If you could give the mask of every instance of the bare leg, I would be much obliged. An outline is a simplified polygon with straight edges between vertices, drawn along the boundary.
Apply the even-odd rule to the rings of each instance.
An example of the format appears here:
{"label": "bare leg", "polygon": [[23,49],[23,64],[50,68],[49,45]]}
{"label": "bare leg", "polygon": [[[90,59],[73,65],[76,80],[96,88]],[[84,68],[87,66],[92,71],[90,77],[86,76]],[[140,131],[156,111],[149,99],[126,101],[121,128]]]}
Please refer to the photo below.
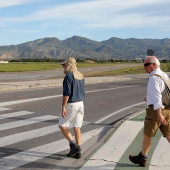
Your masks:
{"label": "bare leg", "polygon": [[77,145],[80,145],[81,143],[82,138],[81,140],[82,137],[81,136],[81,132],[80,128],[74,127],[73,130],[74,128],[75,138]]}
{"label": "bare leg", "polygon": [[166,138],[170,144],[170,136],[167,136]]}
{"label": "bare leg", "polygon": [[129,157],[130,161],[135,164],[137,164],[142,167],[145,167],[146,166],[147,156],[148,153],[150,149],[151,145],[151,137],[147,136],[148,135],[143,134],[142,150],[137,156],[131,155]]}
{"label": "bare leg", "polygon": [[151,143],[151,137],[144,134],[143,138],[142,149],[142,154],[144,155],[148,155],[149,149],[150,151]]}
{"label": "bare leg", "polygon": [[61,128],[61,132],[62,132],[64,136],[69,142],[73,140],[73,137],[71,133],[67,127],[59,126],[60,130]]}

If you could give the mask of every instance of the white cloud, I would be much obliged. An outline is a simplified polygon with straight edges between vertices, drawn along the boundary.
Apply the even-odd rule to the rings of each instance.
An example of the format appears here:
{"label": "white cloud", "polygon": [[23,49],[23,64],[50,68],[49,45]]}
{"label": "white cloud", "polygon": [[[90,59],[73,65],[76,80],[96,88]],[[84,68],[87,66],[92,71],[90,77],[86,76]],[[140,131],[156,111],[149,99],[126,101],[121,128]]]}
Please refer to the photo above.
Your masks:
{"label": "white cloud", "polygon": [[[170,1],[166,0],[137,0],[139,1],[133,0],[118,0],[120,1],[114,0],[93,0],[95,1],[91,1],[76,3],[68,4],[57,6],[52,7],[45,10],[40,10],[29,15],[22,17],[16,18],[12,18],[9,20],[18,21],[32,21],[47,20],[56,18],[57,19],[65,18],[69,19],[80,20],[87,20],[91,19],[91,20],[103,18],[108,19],[109,15],[113,15],[118,13],[126,9],[130,9],[136,7],[140,7],[150,5],[169,3],[170,5]],[[31,1],[32,0],[15,0],[12,2],[19,3],[27,3]]]}
{"label": "white cloud", "polygon": [[0,8],[10,7],[20,5],[27,4],[39,1],[41,0],[1,0],[0,3]]}
{"label": "white cloud", "polygon": [[[27,3],[37,5],[36,8],[30,8],[27,12],[23,14],[22,12],[18,15],[21,17],[15,17],[8,14],[6,18],[3,14],[0,19],[1,20],[0,27],[6,25],[11,27],[16,26],[14,31],[23,30],[24,28],[27,33],[36,31],[45,33],[46,29],[49,34],[49,30],[51,30],[51,34],[58,32],[59,36],[61,33],[66,35],[75,33],[78,29],[83,30],[80,34],[90,34],[85,31],[88,30],[97,30],[97,28],[103,30],[112,29],[116,29],[137,28],[149,28],[154,27],[158,29],[168,30],[170,27],[170,15],[169,8],[167,11],[167,7],[170,6],[170,0],[84,0],[83,2],[73,1],[62,3],[62,0],[54,1],[46,0],[0,0],[0,8],[4,7],[8,7],[16,5],[22,5],[21,7],[22,9],[27,8]],[[39,5],[41,1],[48,3],[47,7]],[[70,33],[68,33],[67,29],[69,26]],[[40,9],[36,11],[32,11],[36,9]],[[54,5],[50,7],[51,3]],[[12,30],[7,27],[9,31]],[[163,10],[165,6],[166,10]],[[40,25],[44,25],[41,28]],[[52,30],[53,27],[56,30]]]}
{"label": "white cloud", "polygon": [[42,29],[34,29],[30,30],[32,29],[27,30],[23,29],[9,29],[5,31],[8,31],[8,33],[36,33],[42,31]]}
{"label": "white cloud", "polygon": [[[127,27],[134,26],[136,27],[147,26],[147,24],[157,25],[169,22],[169,14],[162,16],[150,16],[150,12],[156,7],[156,5],[162,4],[166,4],[166,5],[170,4],[170,0],[137,0],[139,1],[133,0],[118,0],[120,1],[114,0],[93,0],[95,1],[90,1],[75,3],[73,3],[57,6],[52,7],[44,10],[40,10],[29,15],[22,17],[5,19],[4,21],[13,22],[22,22],[41,21],[45,21],[56,20],[56,22],[66,22],[71,20],[73,22],[81,22],[82,26],[95,27],[105,27],[116,28],[124,26]],[[131,12],[131,9],[139,8],[139,9],[147,6],[152,5],[151,11],[144,11],[140,10],[140,11]],[[128,13],[125,13],[126,10],[129,10]],[[20,0],[15,0],[16,3]],[[27,0],[21,2],[28,2]],[[161,8],[160,10],[159,12],[161,12]],[[0,20],[3,21],[3,19]]]}

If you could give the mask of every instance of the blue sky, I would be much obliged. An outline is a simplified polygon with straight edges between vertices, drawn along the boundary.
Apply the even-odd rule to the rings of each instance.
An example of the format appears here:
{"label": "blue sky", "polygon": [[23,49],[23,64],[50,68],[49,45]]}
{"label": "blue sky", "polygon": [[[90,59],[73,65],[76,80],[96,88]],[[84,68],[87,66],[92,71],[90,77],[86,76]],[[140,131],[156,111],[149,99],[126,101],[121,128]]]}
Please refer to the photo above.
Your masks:
{"label": "blue sky", "polygon": [[112,37],[116,37],[125,39],[130,38],[139,38],[141,39],[146,38],[157,39],[170,38],[170,0],[0,0],[0,46],[5,45],[14,45],[23,43],[46,37],[55,37],[61,40],[69,38],[75,35],[85,37],[92,40],[99,41],[107,40]]}

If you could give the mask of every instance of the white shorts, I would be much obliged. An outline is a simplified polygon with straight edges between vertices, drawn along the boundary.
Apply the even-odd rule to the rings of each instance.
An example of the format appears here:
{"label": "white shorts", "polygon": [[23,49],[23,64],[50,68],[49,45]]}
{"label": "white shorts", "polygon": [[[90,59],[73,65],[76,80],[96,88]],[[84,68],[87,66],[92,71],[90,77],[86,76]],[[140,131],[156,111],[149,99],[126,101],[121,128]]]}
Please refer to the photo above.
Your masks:
{"label": "white shorts", "polygon": [[68,127],[70,126],[75,127],[81,127],[83,122],[84,114],[84,105],[83,101],[79,101],[81,102],[69,103],[67,103],[66,108],[66,110],[67,114],[65,118],[64,119],[61,114],[60,112],[59,126]]}

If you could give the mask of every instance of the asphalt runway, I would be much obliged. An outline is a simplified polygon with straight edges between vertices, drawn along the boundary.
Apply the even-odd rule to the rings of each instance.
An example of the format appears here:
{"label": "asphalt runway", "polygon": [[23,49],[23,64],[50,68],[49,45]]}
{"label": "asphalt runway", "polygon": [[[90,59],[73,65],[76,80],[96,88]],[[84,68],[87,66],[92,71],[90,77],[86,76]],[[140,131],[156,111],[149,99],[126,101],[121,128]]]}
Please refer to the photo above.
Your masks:
{"label": "asphalt runway", "polygon": [[[0,82],[18,81],[22,81],[31,80],[29,81],[36,80],[40,80],[54,78],[60,78],[64,77],[63,70],[62,66],[61,68],[53,70],[38,71],[20,72],[6,72],[8,73],[1,72],[0,75]],[[123,68],[127,68],[131,66],[137,66],[141,65],[141,63],[137,63],[135,64],[120,64],[112,66],[108,66],[92,67],[82,68],[78,68],[79,71],[83,73],[96,72],[107,71],[111,70],[115,70]]]}

